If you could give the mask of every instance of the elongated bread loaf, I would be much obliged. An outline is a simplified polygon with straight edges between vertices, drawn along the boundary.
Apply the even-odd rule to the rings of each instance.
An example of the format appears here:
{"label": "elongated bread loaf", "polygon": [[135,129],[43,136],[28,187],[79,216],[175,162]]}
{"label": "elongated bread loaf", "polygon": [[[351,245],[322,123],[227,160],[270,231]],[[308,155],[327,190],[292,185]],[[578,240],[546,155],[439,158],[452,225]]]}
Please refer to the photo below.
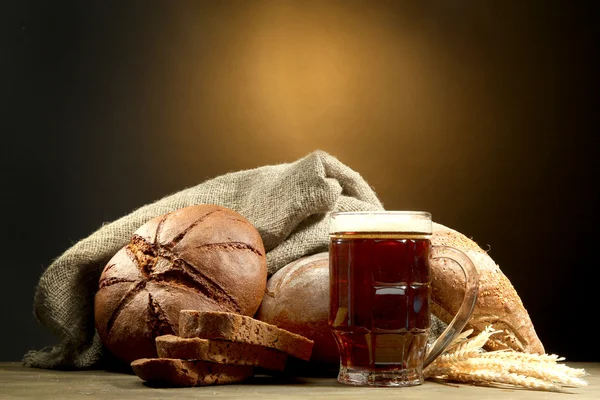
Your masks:
{"label": "elongated bread loaf", "polygon": [[[485,346],[486,350],[511,349],[522,352],[543,354],[545,351],[542,343],[538,337],[530,317],[513,285],[500,268],[486,252],[474,241],[457,231],[439,224],[434,224],[432,244],[450,246],[462,251],[474,262],[479,274],[479,293],[475,309],[467,327],[474,329],[475,333],[479,332],[489,325],[496,329],[504,332],[492,336]],[[464,277],[461,269],[452,261],[437,259],[432,261],[432,312],[445,323],[449,323],[460,305],[464,294]]]}
{"label": "elongated bread loaf", "polygon": [[184,338],[173,335],[165,335],[156,337],[156,344],[158,356],[162,358],[172,358],[194,360],[202,360],[225,364],[249,365],[259,367],[270,370],[276,370],[281,371],[285,369],[287,358],[287,354],[278,350],[268,347],[251,344],[218,339]]}

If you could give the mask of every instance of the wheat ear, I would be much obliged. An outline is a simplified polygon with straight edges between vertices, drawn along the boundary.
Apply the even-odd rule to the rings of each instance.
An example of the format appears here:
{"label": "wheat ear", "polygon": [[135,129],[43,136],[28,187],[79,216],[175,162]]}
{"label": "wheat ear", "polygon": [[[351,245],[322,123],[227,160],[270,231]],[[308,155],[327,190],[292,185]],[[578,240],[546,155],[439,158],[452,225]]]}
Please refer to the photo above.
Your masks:
{"label": "wheat ear", "polygon": [[455,346],[450,351],[446,351],[445,353],[438,357],[439,363],[444,363],[461,361],[477,355],[482,351],[481,348],[487,341],[492,334],[499,332],[492,329],[490,325],[473,338],[463,341]]}
{"label": "wheat ear", "polygon": [[460,335],[458,340],[453,342],[446,352],[440,356],[424,370],[425,377],[450,381],[492,385],[509,385],[531,389],[551,391],[560,391],[565,387],[583,387],[589,383],[580,377],[588,375],[584,369],[576,369],[560,363],[564,358],[554,355],[545,354],[541,355],[524,353],[508,350],[485,352],[483,347],[491,335],[502,331],[496,331],[489,326],[474,337],[466,339],[464,335]]}

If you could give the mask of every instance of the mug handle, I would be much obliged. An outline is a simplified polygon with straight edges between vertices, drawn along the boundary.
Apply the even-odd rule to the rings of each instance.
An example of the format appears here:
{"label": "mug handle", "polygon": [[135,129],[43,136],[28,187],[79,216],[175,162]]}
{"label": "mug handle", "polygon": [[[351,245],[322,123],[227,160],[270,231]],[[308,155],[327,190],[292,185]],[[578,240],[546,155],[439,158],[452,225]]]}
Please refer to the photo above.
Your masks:
{"label": "mug handle", "polygon": [[444,246],[432,246],[431,259],[446,258],[453,260],[461,267],[465,277],[465,294],[461,305],[455,317],[443,332],[430,347],[425,357],[423,368],[427,367],[436,358],[441,354],[456,337],[460,334],[471,317],[477,300],[479,284],[478,272],[475,266],[469,257],[461,251],[452,247]]}

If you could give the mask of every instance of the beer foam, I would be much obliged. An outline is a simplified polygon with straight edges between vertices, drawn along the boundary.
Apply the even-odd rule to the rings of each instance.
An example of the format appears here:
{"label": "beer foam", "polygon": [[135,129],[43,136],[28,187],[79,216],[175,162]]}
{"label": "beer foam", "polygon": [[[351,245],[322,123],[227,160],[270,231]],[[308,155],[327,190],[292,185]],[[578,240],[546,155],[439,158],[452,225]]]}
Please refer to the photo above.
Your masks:
{"label": "beer foam", "polygon": [[432,234],[432,225],[431,214],[427,212],[415,211],[359,211],[357,212],[339,212],[331,214],[329,229],[329,233],[360,232],[379,232],[394,233],[392,232]]}

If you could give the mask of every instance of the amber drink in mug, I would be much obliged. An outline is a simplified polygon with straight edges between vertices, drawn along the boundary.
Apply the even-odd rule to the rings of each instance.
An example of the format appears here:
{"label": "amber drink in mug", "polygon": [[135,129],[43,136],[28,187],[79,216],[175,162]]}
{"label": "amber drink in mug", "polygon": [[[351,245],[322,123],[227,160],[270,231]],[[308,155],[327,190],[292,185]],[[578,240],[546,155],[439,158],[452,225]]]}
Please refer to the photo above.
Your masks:
{"label": "amber drink in mug", "polygon": [[[430,239],[432,234],[431,213],[414,211],[332,212],[330,219],[329,265],[330,271],[330,306],[329,325],[336,340],[340,355],[339,382],[358,386],[412,386],[424,383],[423,369],[439,355],[463,329],[472,314],[477,296],[478,276],[476,269],[468,256],[456,249],[444,246],[432,246]],[[465,296],[458,312],[445,331],[429,347],[431,283],[430,260],[434,258],[449,258],[460,264],[465,276]]]}

